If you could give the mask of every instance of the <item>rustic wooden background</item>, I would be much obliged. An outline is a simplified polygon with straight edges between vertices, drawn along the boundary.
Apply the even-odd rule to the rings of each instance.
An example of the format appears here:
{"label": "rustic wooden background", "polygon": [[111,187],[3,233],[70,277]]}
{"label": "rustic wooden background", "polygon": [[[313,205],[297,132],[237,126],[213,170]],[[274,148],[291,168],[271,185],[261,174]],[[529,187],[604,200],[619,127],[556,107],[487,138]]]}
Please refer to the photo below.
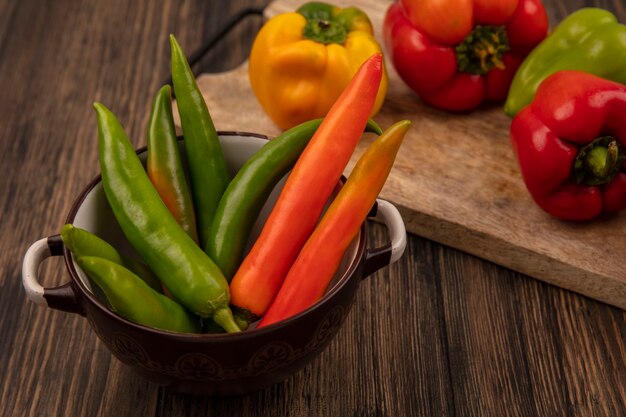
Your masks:
{"label": "rustic wooden background", "polygon": [[[114,109],[137,146],[143,145],[151,98],[169,72],[168,33],[174,33],[187,52],[195,50],[243,5],[265,6],[267,0],[127,2],[0,0],[0,114],[0,326],[0,416],[248,416],[590,416],[623,417],[626,413],[626,312],[529,278],[417,236],[410,236],[406,255],[399,263],[364,280],[351,314],[335,340],[319,358],[295,376],[264,391],[244,397],[216,399],[175,394],[145,381],[110,356],[83,318],[35,306],[26,300],[20,281],[21,260],[28,245],[41,237],[58,233],[74,197],[98,171],[95,117],[90,105],[97,99]],[[198,65],[197,70],[215,72],[233,68],[244,60],[261,20],[253,18],[229,35]],[[614,11],[626,22],[626,7],[622,0],[545,0],[553,23],[579,7],[597,5]],[[61,260],[51,259],[40,272],[47,287],[67,281]],[[376,242],[384,240],[384,231],[377,227],[371,233]]]}

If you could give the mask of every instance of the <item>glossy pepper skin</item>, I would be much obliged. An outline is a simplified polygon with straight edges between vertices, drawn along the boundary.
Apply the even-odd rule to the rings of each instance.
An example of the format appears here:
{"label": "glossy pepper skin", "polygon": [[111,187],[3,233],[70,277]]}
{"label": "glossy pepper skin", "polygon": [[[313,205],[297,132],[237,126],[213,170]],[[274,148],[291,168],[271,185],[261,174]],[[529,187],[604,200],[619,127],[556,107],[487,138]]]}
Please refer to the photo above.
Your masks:
{"label": "glossy pepper skin", "polygon": [[626,85],[626,26],[618,23],[617,18],[610,12],[597,8],[585,8],[574,12],[561,22],[553,32],[530,53],[520,67],[513,80],[504,108],[505,112],[512,117],[531,102],[539,85],[546,77],[560,70],[580,70],[621,83]]}
{"label": "glossy pepper skin", "polygon": [[[252,89],[262,107],[275,124],[284,130],[306,121],[324,116],[349,82],[362,63],[373,54],[383,52],[374,37],[372,26],[366,14],[355,7],[342,9],[323,2],[312,2],[302,5],[296,12],[277,15],[268,21],[257,34],[251,50],[249,62],[249,78]],[[387,91],[387,77],[385,72],[370,116],[375,114],[380,109]]]}
{"label": "glossy pepper skin", "polygon": [[234,321],[229,305],[229,293],[228,284],[219,269],[213,262],[179,225],[169,211],[150,181],[141,163],[117,118],[103,104],[95,103],[94,107],[98,116],[99,150],[103,189],[113,213],[125,236],[146,263],[179,302],[192,312],[204,318],[211,317],[228,332],[241,331]]}
{"label": "glossy pepper skin", "polygon": [[521,111],[513,120],[511,127],[511,142],[527,188],[536,203],[549,214],[565,220],[590,220],[605,212],[615,212],[626,208],[626,166],[624,162],[624,148],[626,144],[626,86],[580,71],[560,71],[548,77],[540,86],[532,103]]}
{"label": "glossy pepper skin", "polygon": [[154,328],[184,333],[197,333],[200,329],[200,318],[186,311],[181,305],[165,296],[156,292],[141,279],[129,270],[118,264],[103,258],[88,256],[76,257],[76,262],[95,283],[103,290],[113,311],[134,322]]}
{"label": "glossy pepper skin", "polygon": [[206,244],[217,206],[230,180],[220,142],[215,128],[203,97],[197,85],[184,53],[174,36],[170,34],[171,54],[171,67],[172,77],[185,143],[185,153],[188,161],[192,195],[200,241],[202,248]]}
{"label": "glossy pepper skin", "polygon": [[540,0],[402,0],[395,3],[388,9],[383,26],[385,44],[395,68],[402,79],[426,102],[435,107],[450,111],[467,111],[473,109],[485,101],[497,102],[505,99],[513,76],[524,58],[547,34],[548,22],[545,10]]}
{"label": "glossy pepper skin", "polygon": [[361,225],[365,220],[384,184],[390,172],[403,139],[411,123],[406,120],[394,124],[372,143],[359,159],[347,180],[323,216],[290,269],[274,301],[258,326],[263,327],[280,321],[302,312],[322,297],[338,268],[345,252],[358,233]]}
{"label": "glossy pepper skin", "polygon": [[[241,262],[251,230],[262,208],[275,186],[292,167],[323,120],[315,119],[291,128],[267,143],[242,166],[225,191],[217,210],[205,251],[218,266],[228,281],[230,281]],[[378,125],[370,119],[364,130],[379,134],[382,133]]]}
{"label": "glossy pepper skin", "polygon": [[146,170],[150,179],[166,206],[180,225],[194,241],[198,242],[196,223],[193,202],[184,171],[173,119],[171,97],[171,86],[165,85],[159,91],[153,101],[149,122],[147,136],[147,163]]}
{"label": "glossy pepper skin", "polygon": [[75,227],[71,224],[65,224],[61,230],[61,236],[64,244],[70,251],[74,257],[94,256],[114,262],[127,268],[147,283],[153,289],[158,292],[162,292],[161,283],[148,267],[140,262],[128,257],[122,256],[114,247],[104,240],[97,236],[83,229]]}
{"label": "glossy pepper skin", "polygon": [[236,273],[230,286],[233,305],[247,318],[260,317],[266,312],[277,293],[289,269],[317,223],[324,207],[337,183],[361,136],[376,98],[376,94],[382,75],[382,54],[375,54],[365,62],[329,111],[293,168],[258,238]]}

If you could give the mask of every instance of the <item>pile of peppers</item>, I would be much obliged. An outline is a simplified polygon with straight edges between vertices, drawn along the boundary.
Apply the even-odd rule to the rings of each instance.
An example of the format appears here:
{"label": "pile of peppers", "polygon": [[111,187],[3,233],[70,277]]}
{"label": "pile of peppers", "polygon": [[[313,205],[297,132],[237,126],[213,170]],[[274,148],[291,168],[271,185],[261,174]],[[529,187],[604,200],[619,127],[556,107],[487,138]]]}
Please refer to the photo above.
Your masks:
{"label": "pile of peppers", "polygon": [[548,21],[541,0],[398,0],[388,9],[383,26],[384,40],[395,68],[402,79],[426,102],[435,107],[451,111],[469,111],[484,101],[505,101],[504,112],[514,118],[510,131],[511,142],[526,186],[534,201],[549,214],[563,220],[590,220],[608,212],[616,212],[626,208],[626,192],[624,155],[626,110],[623,100],[623,90],[626,83],[626,28],[608,11],[596,8],[583,8],[566,17],[548,36]]}
{"label": "pile of peppers", "polygon": [[[184,139],[179,143],[174,127],[170,86],[163,86],[154,98],[147,131],[147,161],[145,169],[115,115],[100,103],[93,104],[98,118],[99,152],[103,187],[107,200],[122,231],[141,258],[142,262],[124,256],[108,243],[92,233],[67,223],[60,232],[63,240],[78,265],[104,293],[112,310],[133,322],[164,330],[187,333],[210,332],[238,332],[263,315],[273,302],[287,273],[298,278],[289,280],[288,291],[298,302],[281,300],[272,313],[271,322],[282,320],[306,308],[322,296],[336,270],[345,251],[358,232],[388,175],[409,123],[401,122],[384,133],[370,117],[383,75],[382,55],[376,53],[362,65],[324,119],[309,120],[286,131],[263,146],[230,179],[217,133],[184,54],[175,38],[171,35],[172,75]],[[345,185],[317,226],[321,213],[364,130],[380,135],[361,159]],[[249,255],[244,252],[253,224],[274,187],[291,170],[288,179],[264,229]],[[318,255],[313,265],[307,255],[304,262],[294,260],[306,242],[309,251],[319,249],[319,235],[327,245],[330,238],[335,242]],[[252,271],[260,265],[279,268],[280,274],[265,275],[266,270]],[[271,255],[271,262],[255,263],[260,254]],[[181,149],[186,153],[188,175],[182,162]],[[265,237],[266,230],[281,240]],[[342,230],[337,234],[336,224],[342,224]],[[329,163],[329,152],[335,152]]]}
{"label": "pile of peppers", "polygon": [[607,11],[596,8],[585,8],[572,13],[557,26],[553,32],[530,53],[519,69],[513,81],[504,109],[509,116],[514,117],[510,131],[511,142],[526,186],[534,201],[549,214],[562,220],[587,221],[606,213],[617,212],[626,208],[626,170],[624,151],[626,144],[626,86],[626,26],[618,23],[616,17]]}
{"label": "pile of peppers", "polygon": [[[102,289],[112,310],[135,323],[175,332],[240,332],[258,319],[261,328],[300,313],[321,298],[386,180],[410,123],[401,120],[383,132],[370,117],[381,107],[387,87],[383,56],[368,18],[361,10],[314,2],[268,21],[256,38],[249,62],[251,88],[274,123],[287,130],[266,144],[230,178],[213,121],[181,47],[171,35],[172,77],[184,139],[181,145],[174,128],[170,86],[163,86],[154,98],[147,131],[148,157],[144,168],[116,116],[100,103],[93,104],[98,118],[99,150],[103,189],[118,224],[143,261],[126,257],[96,235],[68,224],[61,229],[62,240],[81,269]],[[403,80],[429,104],[450,111],[469,111],[485,101],[506,101],[505,112],[513,118],[510,131],[511,143],[525,183],[534,201],[549,214],[565,220],[587,220],[626,208],[626,33],[626,26],[619,24],[613,15],[601,9],[583,9],[569,16],[547,37],[547,17],[540,0],[399,0],[387,10],[383,33],[394,66]],[[350,176],[325,212],[325,207],[364,130],[379,135],[356,164]],[[288,173],[287,180],[258,238],[245,254],[253,224],[274,187]],[[185,171],[181,149],[188,164]]]}

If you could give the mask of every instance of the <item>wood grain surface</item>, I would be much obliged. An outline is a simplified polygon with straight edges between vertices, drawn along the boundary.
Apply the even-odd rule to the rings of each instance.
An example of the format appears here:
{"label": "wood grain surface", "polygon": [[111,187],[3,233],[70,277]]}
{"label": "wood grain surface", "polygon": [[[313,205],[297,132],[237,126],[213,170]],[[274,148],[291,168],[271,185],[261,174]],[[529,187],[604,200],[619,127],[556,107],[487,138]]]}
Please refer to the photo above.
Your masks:
{"label": "wood grain surface", "polygon": [[[626,408],[626,312],[547,284],[419,236],[409,235],[407,253],[398,263],[369,277],[362,284],[353,309],[335,340],[314,362],[286,381],[249,396],[231,398],[205,398],[174,393],[145,381],[112,357],[82,317],[36,306],[25,298],[20,276],[22,258],[30,242],[58,232],[75,197],[98,171],[96,121],[91,105],[96,99],[106,104],[119,116],[136,146],[144,146],[150,101],[169,72],[168,33],[174,33],[187,51],[194,50],[215,33],[221,23],[244,5],[265,6],[266,0],[133,2],[113,0],[107,2],[58,0],[53,2],[0,0],[0,159],[0,389],[0,416],[244,416],[582,416],[624,417]],[[200,73],[233,69],[244,61],[260,20],[252,18],[221,42],[196,68]],[[553,22],[579,7],[596,4],[614,11],[626,21],[626,8],[621,0],[546,0]],[[61,260],[54,258],[45,263],[39,273],[45,286],[59,285],[69,279]],[[373,244],[387,240],[382,227],[372,227]]]}
{"label": "wood grain surface", "polygon": [[[500,106],[486,106],[468,114],[456,115],[436,110],[422,103],[402,81],[388,59],[389,87],[385,102],[376,119],[384,128],[401,119],[410,119],[413,123],[381,195],[399,206],[410,232],[468,252],[512,269],[608,303],[626,309],[626,277],[622,264],[626,254],[626,213],[597,221],[585,223],[567,223],[549,216],[533,202],[524,185],[509,142],[510,119],[504,114]],[[273,136],[279,131],[259,105],[248,83],[247,61],[234,71],[200,76],[198,82],[213,113],[215,124],[227,130],[248,130]],[[384,15],[392,1],[370,0],[336,0],[339,5],[355,4],[367,11],[382,45],[381,29]],[[295,9],[306,0],[281,0],[272,2],[265,10],[268,17]],[[361,141],[347,169],[347,173],[374,138]],[[230,91],[228,95],[221,94],[224,89]]]}

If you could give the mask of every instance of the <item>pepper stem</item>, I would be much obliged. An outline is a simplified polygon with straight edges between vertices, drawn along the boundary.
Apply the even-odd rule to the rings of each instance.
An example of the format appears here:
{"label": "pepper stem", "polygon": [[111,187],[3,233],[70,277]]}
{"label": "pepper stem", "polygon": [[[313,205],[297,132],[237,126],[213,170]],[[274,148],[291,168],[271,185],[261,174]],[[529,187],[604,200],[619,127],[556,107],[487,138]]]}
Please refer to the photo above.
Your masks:
{"label": "pepper stem", "polygon": [[612,180],[619,171],[621,165],[625,157],[617,140],[611,136],[601,137],[596,139],[588,145],[580,149],[574,163],[574,171],[577,183],[587,185],[600,185],[608,183]]}
{"label": "pepper stem", "polygon": [[325,44],[330,44],[334,43],[341,44],[345,42],[347,35],[347,30],[343,25],[335,21],[316,18],[308,19],[304,29],[303,36],[308,39]]}
{"label": "pepper stem", "polygon": [[510,50],[507,33],[504,26],[487,26],[477,25],[469,35],[455,48],[456,52],[459,71],[472,74],[483,75],[495,67],[501,69],[505,68],[502,58],[503,54]]}
{"label": "pepper stem", "polygon": [[216,310],[213,315],[212,318],[216,323],[229,333],[241,332],[241,330],[235,321],[232,312],[228,307],[224,307]]}

